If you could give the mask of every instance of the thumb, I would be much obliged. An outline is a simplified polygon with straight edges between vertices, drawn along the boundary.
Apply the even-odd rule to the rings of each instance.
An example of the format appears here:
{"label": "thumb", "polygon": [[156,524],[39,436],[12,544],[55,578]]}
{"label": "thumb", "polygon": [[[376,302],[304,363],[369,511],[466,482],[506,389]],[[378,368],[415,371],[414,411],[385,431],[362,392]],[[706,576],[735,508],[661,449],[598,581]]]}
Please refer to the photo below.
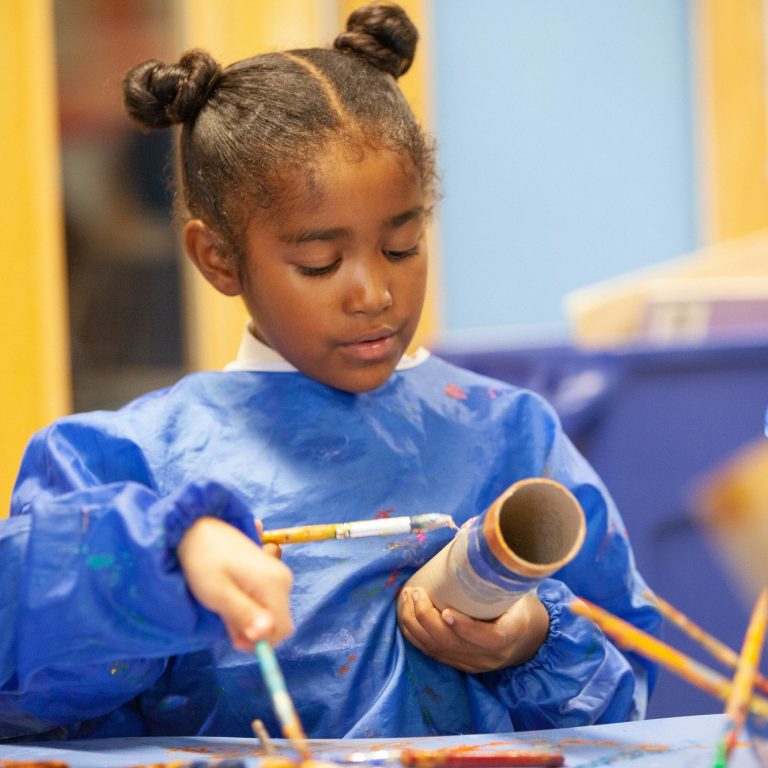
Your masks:
{"label": "thumb", "polygon": [[267,554],[276,559],[281,559],[282,553],[282,549],[280,545],[273,543],[266,543],[262,545],[263,551]]}
{"label": "thumb", "polygon": [[447,608],[442,611],[441,616],[443,620],[453,631],[459,638],[467,642],[482,648],[487,646],[489,639],[489,634],[493,632],[493,628],[498,620],[491,622],[475,619],[454,609]]}

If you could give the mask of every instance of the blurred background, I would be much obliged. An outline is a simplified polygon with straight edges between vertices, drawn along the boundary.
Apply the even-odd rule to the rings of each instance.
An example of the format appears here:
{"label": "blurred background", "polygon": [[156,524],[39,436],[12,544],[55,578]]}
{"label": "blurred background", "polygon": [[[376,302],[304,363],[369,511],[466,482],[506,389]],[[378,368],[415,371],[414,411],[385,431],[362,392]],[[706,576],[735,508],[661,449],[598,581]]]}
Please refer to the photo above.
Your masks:
{"label": "blurred background", "polygon": [[[737,649],[757,590],[768,581],[768,461],[762,435],[768,385],[768,190],[766,174],[766,13],[760,0],[403,0],[422,35],[415,66],[400,82],[418,116],[437,137],[444,196],[431,231],[432,277],[419,340],[452,361],[539,391],[554,403],[566,429],[612,490],[627,523],[641,568],[652,588]],[[144,391],[170,384],[188,371],[221,367],[235,357],[245,316],[238,302],[218,296],[185,262],[172,221],[173,135],[134,130],[121,109],[121,81],[126,70],[143,59],[175,60],[187,47],[204,46],[225,64],[261,51],[329,44],[357,3],[344,0],[4,0],[0,4],[0,136],[4,150],[0,212],[2,273],[0,306],[9,354],[0,374],[3,413],[0,452],[0,516],[6,511],[21,454],[32,431],[68,412],[119,406]],[[720,711],[720,703],[662,674],[651,716]],[[701,651],[670,625],[669,640],[697,657]]]}

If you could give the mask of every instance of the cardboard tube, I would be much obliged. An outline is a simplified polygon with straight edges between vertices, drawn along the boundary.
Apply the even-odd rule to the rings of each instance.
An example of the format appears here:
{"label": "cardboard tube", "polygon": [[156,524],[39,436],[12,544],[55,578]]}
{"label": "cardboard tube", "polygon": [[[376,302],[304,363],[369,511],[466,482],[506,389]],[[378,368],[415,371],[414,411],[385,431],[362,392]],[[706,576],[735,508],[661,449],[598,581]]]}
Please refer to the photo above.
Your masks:
{"label": "cardboard tube", "polygon": [[586,533],[586,520],[580,504],[570,491],[555,481],[544,478],[530,478],[515,483],[500,495],[484,513],[472,519],[456,534],[455,538],[412,576],[404,586],[424,588],[438,611],[450,607],[477,619],[495,619],[544,579],[570,562],[580,550]]}

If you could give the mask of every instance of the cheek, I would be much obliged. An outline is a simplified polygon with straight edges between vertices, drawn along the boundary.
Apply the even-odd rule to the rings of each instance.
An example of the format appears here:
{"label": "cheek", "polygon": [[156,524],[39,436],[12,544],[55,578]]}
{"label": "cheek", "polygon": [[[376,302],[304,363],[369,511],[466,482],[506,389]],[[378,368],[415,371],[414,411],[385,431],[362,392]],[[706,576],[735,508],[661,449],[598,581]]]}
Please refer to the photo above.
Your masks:
{"label": "cheek", "polygon": [[410,302],[423,302],[426,296],[427,286],[428,271],[426,258],[414,264],[412,269],[405,278],[403,288],[408,294]]}
{"label": "cheek", "polygon": [[304,280],[298,280],[286,270],[263,275],[266,278],[255,282],[252,293],[252,301],[263,316],[267,316],[283,322],[287,315],[291,317],[305,309],[310,310],[317,305],[321,292],[314,290],[315,286],[305,284]]}
{"label": "cheek", "polygon": [[271,327],[281,336],[309,337],[319,332],[326,332],[333,321],[337,312],[338,300],[333,292],[327,286],[310,284],[293,290],[283,290],[278,294],[273,294],[269,297],[270,309],[269,314]]}

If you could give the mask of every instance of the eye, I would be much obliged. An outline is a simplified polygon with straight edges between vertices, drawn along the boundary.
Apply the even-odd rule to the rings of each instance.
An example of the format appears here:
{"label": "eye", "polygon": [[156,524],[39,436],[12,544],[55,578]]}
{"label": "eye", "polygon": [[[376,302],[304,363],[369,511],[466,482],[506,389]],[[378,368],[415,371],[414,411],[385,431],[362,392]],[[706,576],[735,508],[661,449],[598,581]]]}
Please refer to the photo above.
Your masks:
{"label": "eye", "polygon": [[335,261],[327,265],[320,267],[313,267],[302,265],[296,265],[296,268],[300,274],[311,277],[320,277],[329,275],[336,271],[341,262],[340,258],[335,260]]}
{"label": "eye", "polygon": [[419,252],[419,248],[418,245],[409,249],[400,251],[394,250],[383,250],[385,257],[392,261],[399,261],[418,254]]}

